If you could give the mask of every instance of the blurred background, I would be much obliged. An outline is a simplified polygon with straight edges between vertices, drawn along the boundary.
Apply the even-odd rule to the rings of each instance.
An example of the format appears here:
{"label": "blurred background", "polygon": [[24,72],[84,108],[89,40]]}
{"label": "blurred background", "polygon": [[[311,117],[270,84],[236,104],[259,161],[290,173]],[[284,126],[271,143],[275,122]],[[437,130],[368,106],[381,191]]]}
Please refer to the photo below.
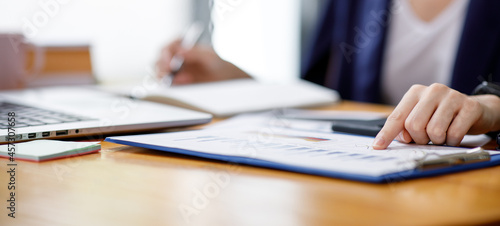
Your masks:
{"label": "blurred background", "polygon": [[199,20],[204,22],[209,29],[203,41],[212,44],[221,57],[235,64],[260,80],[267,82],[281,82],[299,78],[301,56],[309,41],[322,5],[325,0],[145,0],[88,0],[84,1],[66,0],[22,0],[16,1],[0,0],[0,33],[22,33],[28,41],[40,46],[89,46],[92,66],[92,73],[99,82],[105,83],[121,81],[136,80],[151,74],[156,60],[162,47],[176,38],[180,37],[192,21]]}

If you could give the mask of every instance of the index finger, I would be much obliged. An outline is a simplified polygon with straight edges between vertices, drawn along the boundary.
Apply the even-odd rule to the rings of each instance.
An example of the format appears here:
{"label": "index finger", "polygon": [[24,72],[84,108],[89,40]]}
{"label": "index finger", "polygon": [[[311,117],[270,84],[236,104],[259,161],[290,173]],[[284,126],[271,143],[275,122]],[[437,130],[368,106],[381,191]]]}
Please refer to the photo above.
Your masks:
{"label": "index finger", "polygon": [[426,87],[419,85],[415,85],[405,94],[400,102],[389,116],[386,122],[381,130],[377,135],[372,145],[373,149],[377,149],[378,150],[382,149],[386,149],[389,145],[404,128],[405,121],[408,116],[418,102],[420,96],[421,90]]}

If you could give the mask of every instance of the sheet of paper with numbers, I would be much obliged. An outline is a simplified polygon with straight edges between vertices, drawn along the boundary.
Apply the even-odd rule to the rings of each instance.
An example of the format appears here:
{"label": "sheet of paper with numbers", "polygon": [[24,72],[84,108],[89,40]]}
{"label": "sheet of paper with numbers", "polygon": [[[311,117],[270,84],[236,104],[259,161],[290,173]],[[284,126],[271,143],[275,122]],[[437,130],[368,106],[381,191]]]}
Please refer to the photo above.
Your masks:
{"label": "sheet of paper with numbers", "polygon": [[[286,128],[277,123],[271,125],[257,122],[256,120],[242,118],[220,127],[215,126],[204,130],[146,135],[125,136],[108,138],[107,141],[135,146],[138,146],[207,158],[300,172],[327,176],[347,178],[351,175],[369,178],[379,178],[390,174],[411,171],[417,167],[419,161],[425,157],[432,158],[441,155],[464,153],[471,149],[444,146],[407,144],[394,142],[385,150],[372,150],[371,145],[374,138],[336,133],[315,132]],[[245,119],[249,124],[245,124]]]}

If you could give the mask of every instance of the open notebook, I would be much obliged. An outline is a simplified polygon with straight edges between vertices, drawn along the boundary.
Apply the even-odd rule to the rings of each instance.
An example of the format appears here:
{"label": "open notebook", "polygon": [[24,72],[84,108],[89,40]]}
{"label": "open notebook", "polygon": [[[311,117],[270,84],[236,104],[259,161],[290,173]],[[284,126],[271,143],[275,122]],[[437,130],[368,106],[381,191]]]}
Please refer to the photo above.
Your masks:
{"label": "open notebook", "polygon": [[164,87],[157,84],[150,84],[103,86],[101,88],[112,92],[137,98],[186,108],[210,113],[218,117],[222,117],[234,115],[238,113],[260,111],[281,108],[306,107],[330,104],[337,102],[341,99],[336,91],[306,81],[300,80],[283,84],[264,84],[252,79],[238,79],[219,82],[215,82],[180,86]]}

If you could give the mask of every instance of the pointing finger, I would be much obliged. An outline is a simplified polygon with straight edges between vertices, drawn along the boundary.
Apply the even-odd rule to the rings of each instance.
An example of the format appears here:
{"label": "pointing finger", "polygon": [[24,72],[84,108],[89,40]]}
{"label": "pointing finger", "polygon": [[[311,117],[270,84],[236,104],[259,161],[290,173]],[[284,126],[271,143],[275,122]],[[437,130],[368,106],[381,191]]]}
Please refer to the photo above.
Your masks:
{"label": "pointing finger", "polygon": [[413,85],[410,89],[404,96],[400,102],[394,110],[389,116],[384,126],[381,130],[377,135],[372,145],[374,149],[378,149],[378,150],[387,148],[392,141],[398,134],[404,130],[405,121],[408,116],[418,102],[419,98],[420,91],[425,88],[425,86],[419,85]]}

